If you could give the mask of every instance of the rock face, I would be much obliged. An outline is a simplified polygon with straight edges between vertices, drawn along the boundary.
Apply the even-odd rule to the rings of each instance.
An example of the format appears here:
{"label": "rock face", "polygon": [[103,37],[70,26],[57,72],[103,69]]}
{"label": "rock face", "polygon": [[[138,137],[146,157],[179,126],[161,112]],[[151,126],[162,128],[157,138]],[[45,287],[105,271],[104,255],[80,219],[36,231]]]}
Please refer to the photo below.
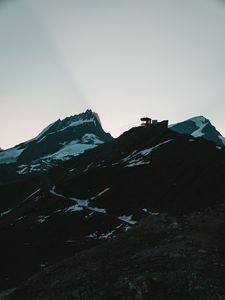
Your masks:
{"label": "rock face", "polygon": [[[51,124],[46,128],[35,138],[24,143],[18,145],[13,148],[3,151],[0,155],[0,175],[4,173],[4,176],[0,176],[1,179],[7,180],[14,179],[21,175],[29,174],[47,170],[72,157],[80,154],[87,150],[95,147],[100,144],[113,139],[111,135],[103,131],[98,115],[90,110],[87,110],[86,112],[69,117],[63,120],[59,120]],[[10,176],[6,175],[10,172]]]}
{"label": "rock face", "polygon": [[[196,139],[188,135],[182,135],[159,125],[133,128],[114,140],[105,143],[67,161],[45,174],[0,186],[0,197],[1,201],[0,220],[1,255],[0,284],[1,289],[13,288],[33,274],[78,252],[101,244],[107,240],[116,238],[120,234],[129,230],[149,216],[154,218],[157,214],[169,214],[174,221],[172,227],[176,229],[179,218],[175,216],[202,211],[208,207],[224,203],[225,149],[201,138]],[[163,274],[168,260],[163,264],[166,252],[160,253],[158,262],[162,265],[156,272],[161,272],[161,281],[167,273]],[[184,227],[179,227],[173,238],[178,243],[184,239]],[[165,271],[174,272],[169,286],[176,281],[175,277],[176,271],[172,268]],[[147,244],[154,240],[154,234],[145,239]],[[121,276],[121,293],[128,283],[124,283]],[[162,238],[166,240],[167,232],[169,237],[170,231],[164,231]],[[159,238],[154,246],[160,247]],[[119,249],[123,254],[123,243]],[[145,274],[140,271],[140,279]],[[186,276],[185,267],[182,272]],[[180,272],[176,277],[182,277]],[[123,270],[126,274],[126,265]],[[138,265],[138,260],[133,262]]]}
{"label": "rock face", "polygon": [[182,134],[189,134],[193,136],[194,137],[202,137],[210,141],[212,141],[219,145],[224,147],[225,145],[225,139],[221,134],[211,123],[209,120],[202,116],[196,116],[198,117],[194,117],[187,120],[170,126],[170,129]]}

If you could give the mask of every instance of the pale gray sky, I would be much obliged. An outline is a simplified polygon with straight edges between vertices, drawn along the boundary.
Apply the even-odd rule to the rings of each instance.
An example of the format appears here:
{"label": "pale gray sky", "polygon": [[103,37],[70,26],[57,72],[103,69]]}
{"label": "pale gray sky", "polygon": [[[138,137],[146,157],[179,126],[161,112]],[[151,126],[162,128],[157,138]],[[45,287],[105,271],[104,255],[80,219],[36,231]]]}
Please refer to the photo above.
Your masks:
{"label": "pale gray sky", "polygon": [[168,119],[173,123],[197,115],[203,115],[209,118],[224,135],[225,132],[225,5],[223,0],[65,0],[8,0],[0,2],[0,146],[6,148],[35,136],[46,126],[57,119],[72,115],[89,108],[99,113],[104,128],[116,136],[129,128],[128,124],[138,122],[141,116],[146,115],[160,119]]}

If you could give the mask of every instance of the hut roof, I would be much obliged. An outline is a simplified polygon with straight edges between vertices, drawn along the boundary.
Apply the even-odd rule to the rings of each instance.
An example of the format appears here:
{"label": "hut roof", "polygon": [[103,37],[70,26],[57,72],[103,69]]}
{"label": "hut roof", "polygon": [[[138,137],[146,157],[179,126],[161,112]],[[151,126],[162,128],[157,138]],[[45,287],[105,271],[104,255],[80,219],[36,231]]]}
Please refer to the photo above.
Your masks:
{"label": "hut roof", "polygon": [[144,117],[140,119],[142,120],[140,121],[151,121],[151,118],[146,117]]}

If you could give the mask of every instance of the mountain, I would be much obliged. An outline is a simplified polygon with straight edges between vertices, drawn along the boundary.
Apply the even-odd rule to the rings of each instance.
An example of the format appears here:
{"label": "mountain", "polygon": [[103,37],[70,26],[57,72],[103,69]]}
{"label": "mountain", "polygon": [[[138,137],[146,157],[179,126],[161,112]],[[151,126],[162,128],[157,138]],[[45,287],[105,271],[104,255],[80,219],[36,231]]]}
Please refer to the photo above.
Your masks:
{"label": "mountain", "polygon": [[122,299],[131,300],[135,299],[170,300],[184,299],[189,300],[203,300],[224,299],[225,291],[224,265],[225,259],[225,205],[218,205],[202,212],[188,214],[182,217],[162,214],[147,217],[138,225],[118,237],[91,249],[77,254],[72,257],[44,270],[19,286],[15,291],[7,291],[11,294],[8,300],[42,300],[46,299],[50,300],[59,299],[65,300],[80,299],[94,299],[98,300],[113,299]]}
{"label": "mountain", "polygon": [[209,120],[202,116],[197,116],[176,124],[170,125],[170,129],[182,134],[189,134],[193,136],[194,137],[202,137],[206,139],[214,142],[218,145],[222,146],[223,148],[225,145],[225,139],[217,129],[213,126]]}
{"label": "mountain", "polygon": [[[195,215],[211,207],[224,203],[225,149],[211,142],[201,138],[196,139],[188,135],[180,134],[169,129],[160,123],[155,125],[132,128],[116,139],[103,143],[98,146],[68,160],[44,173],[0,186],[0,228],[1,250],[0,290],[15,287],[30,276],[54,264],[79,252],[82,257],[83,250],[98,246],[108,240],[113,239],[134,227],[140,225],[146,217],[155,218],[167,213],[175,221],[185,215]],[[165,241],[171,237],[165,232],[161,234]],[[153,241],[155,236],[153,232],[146,243]],[[182,236],[184,223],[179,231]],[[160,238],[155,241],[160,245]],[[162,274],[164,269],[161,264]]]}
{"label": "mountain", "polygon": [[98,115],[90,110],[87,110],[86,112],[60,120],[60,119],[46,127],[38,136],[33,139],[18,145],[10,149],[1,152],[0,157],[0,175],[4,173],[1,177],[6,180],[7,175],[5,174],[10,173],[10,178],[15,178],[21,175],[42,171],[45,171],[57,165],[61,162],[95,147],[100,144],[113,139],[111,135],[103,130]]}

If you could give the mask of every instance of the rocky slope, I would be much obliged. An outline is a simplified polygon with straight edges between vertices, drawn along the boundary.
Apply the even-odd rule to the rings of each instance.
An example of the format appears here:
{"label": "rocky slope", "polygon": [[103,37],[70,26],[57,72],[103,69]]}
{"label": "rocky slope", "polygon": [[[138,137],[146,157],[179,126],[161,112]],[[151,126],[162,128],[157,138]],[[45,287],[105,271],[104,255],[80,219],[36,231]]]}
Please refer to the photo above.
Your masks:
{"label": "rocky slope", "polygon": [[197,116],[181,122],[176,124],[171,125],[170,128],[171,129],[179,133],[184,134],[190,134],[194,137],[202,137],[206,139],[214,142],[219,145],[224,147],[225,145],[225,139],[217,129],[213,126],[209,120],[202,116]]}
{"label": "rocky slope", "polygon": [[94,299],[98,300],[115,299],[130,300],[134,299],[171,300],[183,299],[188,300],[221,300],[225,298],[225,204],[211,207],[202,212],[187,214],[183,216],[170,216],[166,213],[147,217],[131,230],[106,243],[92,249],[79,253],[73,257],[47,269],[36,275],[24,283],[9,296],[4,299],[13,300],[51,300]]}
{"label": "rocky slope", "polygon": [[109,133],[105,133],[102,127],[98,115],[90,110],[87,110],[86,112],[66,118],[66,119],[56,121],[43,130],[38,136],[33,139],[18,145],[13,148],[1,152],[0,157],[0,182],[4,180],[4,182],[17,179],[20,175],[29,174],[33,174],[41,171],[45,171],[72,157],[80,154],[89,149],[91,149],[105,142],[113,139]]}
{"label": "rocky slope", "polygon": [[4,289],[14,287],[31,275],[75,253],[102,243],[107,240],[112,238],[138,224],[146,216],[165,213],[176,216],[203,210],[210,206],[224,202],[225,150],[211,142],[200,138],[196,139],[188,135],[181,135],[158,124],[154,126],[139,127],[131,129],[116,139],[103,144],[67,161],[43,175],[14,183],[0,186],[1,207],[0,228],[1,252],[0,289]]}

